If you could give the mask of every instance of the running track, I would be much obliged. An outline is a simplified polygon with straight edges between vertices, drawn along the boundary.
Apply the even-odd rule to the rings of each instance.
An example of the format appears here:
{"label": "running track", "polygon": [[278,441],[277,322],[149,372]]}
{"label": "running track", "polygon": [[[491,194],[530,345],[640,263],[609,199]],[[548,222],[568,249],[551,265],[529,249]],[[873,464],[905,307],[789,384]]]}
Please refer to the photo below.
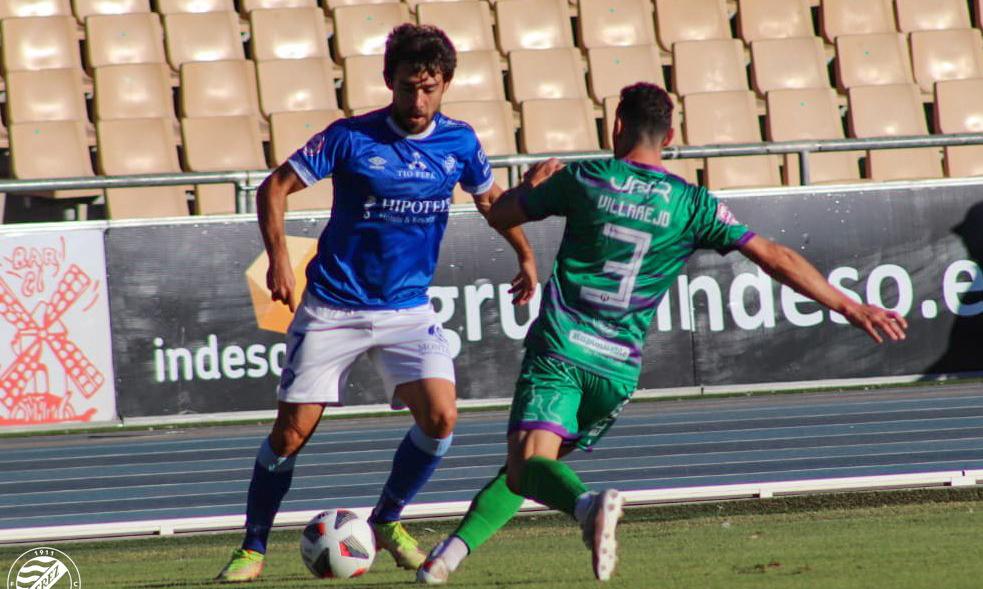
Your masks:
{"label": "running track", "polygon": [[[819,393],[638,403],[629,406],[616,426],[592,454],[576,453],[571,462],[588,484],[632,490],[956,470],[983,469],[983,384],[969,384],[841,393]],[[268,427],[225,426],[212,428],[0,439],[0,529],[241,514],[256,449]],[[388,473],[392,453],[410,423],[407,415],[324,422],[299,459],[292,489],[283,505],[284,511],[316,510],[336,506],[363,507],[372,505]],[[462,413],[453,449],[416,502],[467,501],[503,464],[505,412]]]}

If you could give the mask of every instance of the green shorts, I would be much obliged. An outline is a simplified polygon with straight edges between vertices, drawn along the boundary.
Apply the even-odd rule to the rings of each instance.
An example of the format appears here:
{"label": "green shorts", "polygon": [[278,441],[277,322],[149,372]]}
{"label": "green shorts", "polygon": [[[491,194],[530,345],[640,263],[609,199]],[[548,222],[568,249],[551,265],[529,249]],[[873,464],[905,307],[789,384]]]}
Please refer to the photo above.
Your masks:
{"label": "green shorts", "polygon": [[516,386],[509,419],[509,432],[527,430],[549,430],[561,436],[565,445],[575,445],[585,451],[595,444],[614,423],[634,391],[635,386],[611,380],[574,365],[552,357],[527,351]]}

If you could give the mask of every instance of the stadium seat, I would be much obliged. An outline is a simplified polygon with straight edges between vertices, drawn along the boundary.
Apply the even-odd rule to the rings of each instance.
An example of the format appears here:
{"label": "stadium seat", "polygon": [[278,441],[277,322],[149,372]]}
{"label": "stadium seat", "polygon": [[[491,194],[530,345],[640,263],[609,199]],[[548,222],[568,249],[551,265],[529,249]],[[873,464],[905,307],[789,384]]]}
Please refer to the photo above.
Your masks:
{"label": "stadium seat", "polygon": [[[684,159],[669,159],[663,160],[663,166],[671,173],[695,184],[698,178],[697,173],[698,167],[696,159],[688,158]],[[603,100],[604,112],[604,135],[602,143],[605,149],[613,149],[612,136],[617,106],[620,96],[609,96]],[[670,146],[682,146],[686,145],[681,123],[682,115],[678,100],[673,99],[673,103],[678,106],[674,110],[672,121],[672,126],[674,130],[674,137]]]}
{"label": "stadium seat", "polygon": [[830,83],[825,52],[822,40],[818,37],[804,38],[764,39],[751,42],[752,68],[752,78],[755,90],[763,96],[771,90],[797,88],[816,88],[829,87]]}
{"label": "stadium seat", "polygon": [[656,0],[656,23],[659,43],[666,51],[671,52],[676,41],[697,41],[719,39],[727,39],[732,38],[725,0]]}
{"label": "stadium seat", "polygon": [[294,8],[311,7],[318,8],[318,4],[316,0],[240,0],[239,4],[242,15],[247,17],[253,10],[262,9],[271,9]]}
{"label": "stadium seat", "polygon": [[896,0],[897,19],[900,31],[905,32],[970,28],[971,25],[968,4],[966,0]]}
{"label": "stadium seat", "polygon": [[333,10],[335,54],[336,59],[341,60],[354,55],[375,55],[384,53],[386,38],[393,28],[410,20],[408,9],[405,4],[385,3],[348,6],[341,6]]}
{"label": "stadium seat", "polygon": [[[101,120],[97,126],[98,144],[98,161],[101,175],[130,175],[180,172],[173,125],[166,119],[152,119]],[[189,214],[188,201],[184,187],[180,186],[148,187],[106,189],[107,216],[112,219],[127,218],[146,218],[184,216]]]}
{"label": "stadium seat", "polygon": [[156,10],[160,14],[165,15],[183,13],[192,13],[197,14],[213,12],[234,12],[235,9],[233,0],[155,0]]}
{"label": "stadium seat", "polygon": [[[70,177],[88,177],[94,175],[91,162],[85,127],[81,121],[48,121],[42,122],[13,124],[9,126],[10,148],[10,163],[13,177],[17,179],[36,179]],[[55,198],[73,198],[98,196],[101,192],[97,188],[30,193],[34,196],[41,196]]]}
{"label": "stadium seat", "polygon": [[842,35],[836,38],[836,67],[838,87],[843,90],[858,86],[911,83],[914,81],[909,50],[903,34],[897,33],[882,33],[866,35]]}
{"label": "stadium seat", "polygon": [[[271,114],[271,153],[274,166],[279,166],[316,133],[321,131],[336,119],[343,117],[342,110],[312,110],[301,112],[283,112]],[[331,209],[333,196],[332,181],[328,178],[287,197],[287,211]]]}
{"label": "stadium seat", "polygon": [[227,61],[197,62],[184,63],[180,71],[181,81],[180,100],[182,117],[200,117],[245,116],[260,117],[259,101],[257,93],[256,74],[253,62],[244,60],[229,60]]}
{"label": "stadium seat", "polygon": [[132,64],[96,68],[94,76],[94,116],[97,121],[102,120],[134,118],[165,118],[176,122],[169,70],[167,64]]}
{"label": "stadium seat", "polygon": [[499,0],[495,5],[497,21],[498,46],[501,52],[506,55],[515,50],[544,49],[567,47],[574,47],[570,22],[569,7],[566,0]]}
{"label": "stadium seat", "polygon": [[[73,5],[74,13],[79,23],[84,25],[87,17],[97,15],[116,15],[140,13],[146,13],[150,12],[150,4],[149,0],[74,0]],[[92,38],[87,35],[88,40]]]}
{"label": "stadium seat", "polygon": [[575,99],[587,97],[583,64],[579,51],[573,47],[541,50],[514,50],[509,55],[509,83],[512,100],[517,105],[526,100],[535,99]]}
{"label": "stadium seat", "polygon": [[198,14],[190,13],[165,14],[164,21],[167,54],[169,63],[174,70],[179,71],[184,63],[202,61],[241,60],[246,58],[240,34],[238,17],[235,12],[210,12]]}
{"label": "stadium seat", "polygon": [[[442,106],[442,113],[452,118],[464,121],[471,125],[479,139],[485,153],[491,156],[516,154],[515,124],[511,105],[507,102],[501,101],[486,101],[456,102]],[[509,176],[507,168],[494,168],[492,172],[496,182],[500,187],[507,188],[509,184]],[[472,196],[463,191],[458,184],[454,189],[452,203],[472,203]]]}
{"label": "stadium seat", "polygon": [[261,110],[268,118],[272,113],[289,111],[328,110],[336,110],[338,106],[334,83],[332,62],[326,58],[274,60],[260,62],[256,64]]}
{"label": "stadium seat", "polygon": [[[769,141],[799,141],[844,139],[844,133],[839,111],[836,92],[830,88],[773,90],[767,94],[767,137]],[[832,152],[828,153],[814,153],[809,155],[810,182],[814,184],[856,182],[861,180],[857,154],[849,152]],[[783,170],[785,185],[798,185],[800,181],[799,155],[786,155]]]}
{"label": "stadium seat", "polygon": [[[948,134],[959,133],[983,133],[983,103],[980,99],[983,94],[983,79],[941,81],[935,85],[935,106],[936,132]],[[946,175],[952,177],[983,176],[983,146],[979,145],[946,147],[944,151]]]}
{"label": "stadium seat", "polygon": [[924,95],[933,92],[935,83],[940,81],[983,77],[983,36],[977,28],[956,30],[920,31],[911,33],[910,38],[912,60],[915,79]]}
{"label": "stadium seat", "polygon": [[[691,94],[682,98],[686,115],[684,125],[687,145],[703,145],[737,143],[757,143],[762,141],[754,94],[749,91],[733,91]],[[734,188],[748,188],[780,185],[779,162],[777,156],[765,155],[761,156],[749,156],[708,158],[704,163],[704,184],[711,190]]]}
{"label": "stadium seat", "polygon": [[623,87],[639,81],[651,82],[664,87],[665,83],[658,49],[653,45],[642,45],[625,47],[600,47],[588,50],[590,89],[592,97],[599,103],[603,103],[606,97],[618,95]]}
{"label": "stadium seat", "polygon": [[383,76],[383,55],[372,55],[370,56],[352,56],[345,59],[343,68],[342,97],[344,108],[351,113],[363,109],[373,109],[390,103],[392,98],[392,91],[386,86]]}
{"label": "stadium seat", "polygon": [[566,99],[562,100],[527,100],[521,104],[520,109],[522,124],[520,131],[520,142],[523,152],[532,154],[539,153],[582,151],[597,151],[599,147],[596,124],[591,101],[586,99]]}
{"label": "stadium seat", "polygon": [[400,3],[400,0],[324,0],[323,4],[325,11],[329,16],[334,9],[341,6],[351,6],[371,4]]}
{"label": "stadium seat", "polygon": [[738,0],[737,26],[740,37],[747,43],[762,39],[792,38],[799,37],[811,37],[816,35],[813,24],[808,0]]}
{"label": "stadium seat", "polygon": [[266,9],[253,10],[250,14],[252,58],[257,61],[314,58],[329,58],[327,34],[321,12],[313,7]]}
{"label": "stadium seat", "polygon": [[[854,87],[849,90],[849,118],[851,135],[859,138],[892,136],[927,135],[928,131],[917,86],[912,83],[891,85]],[[867,177],[877,181],[937,178],[943,177],[939,148],[914,148],[869,151],[866,163]]]}
{"label": "stadium seat", "polygon": [[891,0],[823,0],[820,9],[820,27],[824,37],[828,42],[833,43],[840,35],[858,35],[896,32],[897,30],[893,4]]}
{"label": "stadium seat", "polygon": [[428,3],[420,5],[417,10],[417,19],[420,24],[429,24],[437,26],[445,32],[459,52],[496,50],[491,12],[488,3],[476,1]]}
{"label": "stadium seat", "polygon": [[9,18],[0,21],[0,33],[4,72],[23,70],[61,69],[70,68],[81,70],[81,63],[78,39],[76,35],[76,20],[71,16]]}
{"label": "stadium seat", "polygon": [[92,69],[108,65],[136,63],[166,63],[166,58],[163,39],[163,32],[159,17],[156,13],[135,13],[119,15],[91,15],[86,22],[86,46],[87,66]]}
{"label": "stadium seat", "polygon": [[[225,116],[219,117],[185,118],[181,121],[183,138],[185,167],[189,171],[199,172],[267,169],[259,127],[255,118],[248,116]],[[202,214],[235,213],[235,187],[231,184],[208,184],[195,186],[195,214]]]}
{"label": "stadium seat", "polygon": [[78,121],[83,123],[87,131],[87,140],[91,144],[94,138],[93,129],[89,125],[80,71],[73,69],[60,69],[56,70],[10,72],[7,79],[7,124],[47,121]]}
{"label": "stadium seat", "polygon": [[3,0],[0,4],[0,19],[32,17],[68,16],[73,15],[69,4],[69,0]]}
{"label": "stadium seat", "polygon": [[748,84],[743,47],[738,39],[723,39],[704,41],[680,41],[673,45],[673,87],[675,92],[682,97],[692,93],[748,90]]}
{"label": "stadium seat", "polygon": [[649,0],[579,0],[578,26],[580,45],[587,49],[598,47],[652,45],[656,42],[653,24],[652,6]]}
{"label": "stadium seat", "polygon": [[473,51],[458,53],[457,58],[457,65],[452,82],[443,98],[443,103],[462,101],[489,100],[504,101],[505,95],[501,62],[497,51]]}

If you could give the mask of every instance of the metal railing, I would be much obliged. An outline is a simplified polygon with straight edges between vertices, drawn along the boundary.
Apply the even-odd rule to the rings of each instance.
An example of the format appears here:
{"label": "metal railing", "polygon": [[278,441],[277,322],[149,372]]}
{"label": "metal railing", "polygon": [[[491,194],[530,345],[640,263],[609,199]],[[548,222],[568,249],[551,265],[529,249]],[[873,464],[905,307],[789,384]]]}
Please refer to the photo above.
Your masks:
{"label": "metal railing", "polygon": [[[664,150],[663,156],[666,160],[759,155],[798,155],[801,185],[811,184],[809,154],[816,153],[913,148],[983,145],[983,133],[963,134],[807,141],[780,142],[699,146],[670,146]],[[33,180],[0,180],[0,193],[35,193],[62,190],[168,186],[195,184],[234,184],[236,188],[236,210],[241,213],[254,211],[250,195],[270,173],[270,169],[246,171],[180,173],[124,176],[103,176]],[[511,185],[515,185],[523,168],[539,161],[553,157],[563,161],[591,159],[605,159],[611,157],[610,151],[570,152],[551,154],[493,156],[488,158],[493,168],[509,168]]]}

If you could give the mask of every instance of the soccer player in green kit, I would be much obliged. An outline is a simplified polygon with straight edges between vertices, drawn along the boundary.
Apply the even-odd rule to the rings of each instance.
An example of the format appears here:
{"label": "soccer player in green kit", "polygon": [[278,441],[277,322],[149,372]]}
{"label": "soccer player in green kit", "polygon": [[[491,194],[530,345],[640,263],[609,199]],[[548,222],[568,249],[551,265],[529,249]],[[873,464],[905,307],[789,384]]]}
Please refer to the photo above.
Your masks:
{"label": "soccer player in green kit", "polygon": [[661,168],[661,151],[672,139],[672,101],[661,87],[641,82],[622,90],[613,131],[614,159],[577,162],[564,168],[555,159],[533,166],[520,186],[506,192],[490,211],[489,222],[499,230],[556,215],[566,217],[566,227],[538,318],[526,338],[526,351],[510,412],[507,466],[479,492],[458,529],[434,548],[418,572],[418,582],[443,584],[466,556],[487,540],[515,514],[525,497],[573,516],[581,525],[584,541],[591,550],[594,575],[603,582],[611,577],[616,561],[615,529],[622,512],[622,497],[613,489],[592,493],[571,468],[557,459],[575,448],[589,449],[612,425],[635,389],[640,372],[643,340],[658,303],[696,248],[711,248],[724,254],[736,249],[776,279],[842,315],[880,344],[883,333],[893,340],[904,339],[907,325],[902,316],[875,306],[856,303],[831,286],[811,264],[794,251],[754,234],[704,188],[689,184]]}

